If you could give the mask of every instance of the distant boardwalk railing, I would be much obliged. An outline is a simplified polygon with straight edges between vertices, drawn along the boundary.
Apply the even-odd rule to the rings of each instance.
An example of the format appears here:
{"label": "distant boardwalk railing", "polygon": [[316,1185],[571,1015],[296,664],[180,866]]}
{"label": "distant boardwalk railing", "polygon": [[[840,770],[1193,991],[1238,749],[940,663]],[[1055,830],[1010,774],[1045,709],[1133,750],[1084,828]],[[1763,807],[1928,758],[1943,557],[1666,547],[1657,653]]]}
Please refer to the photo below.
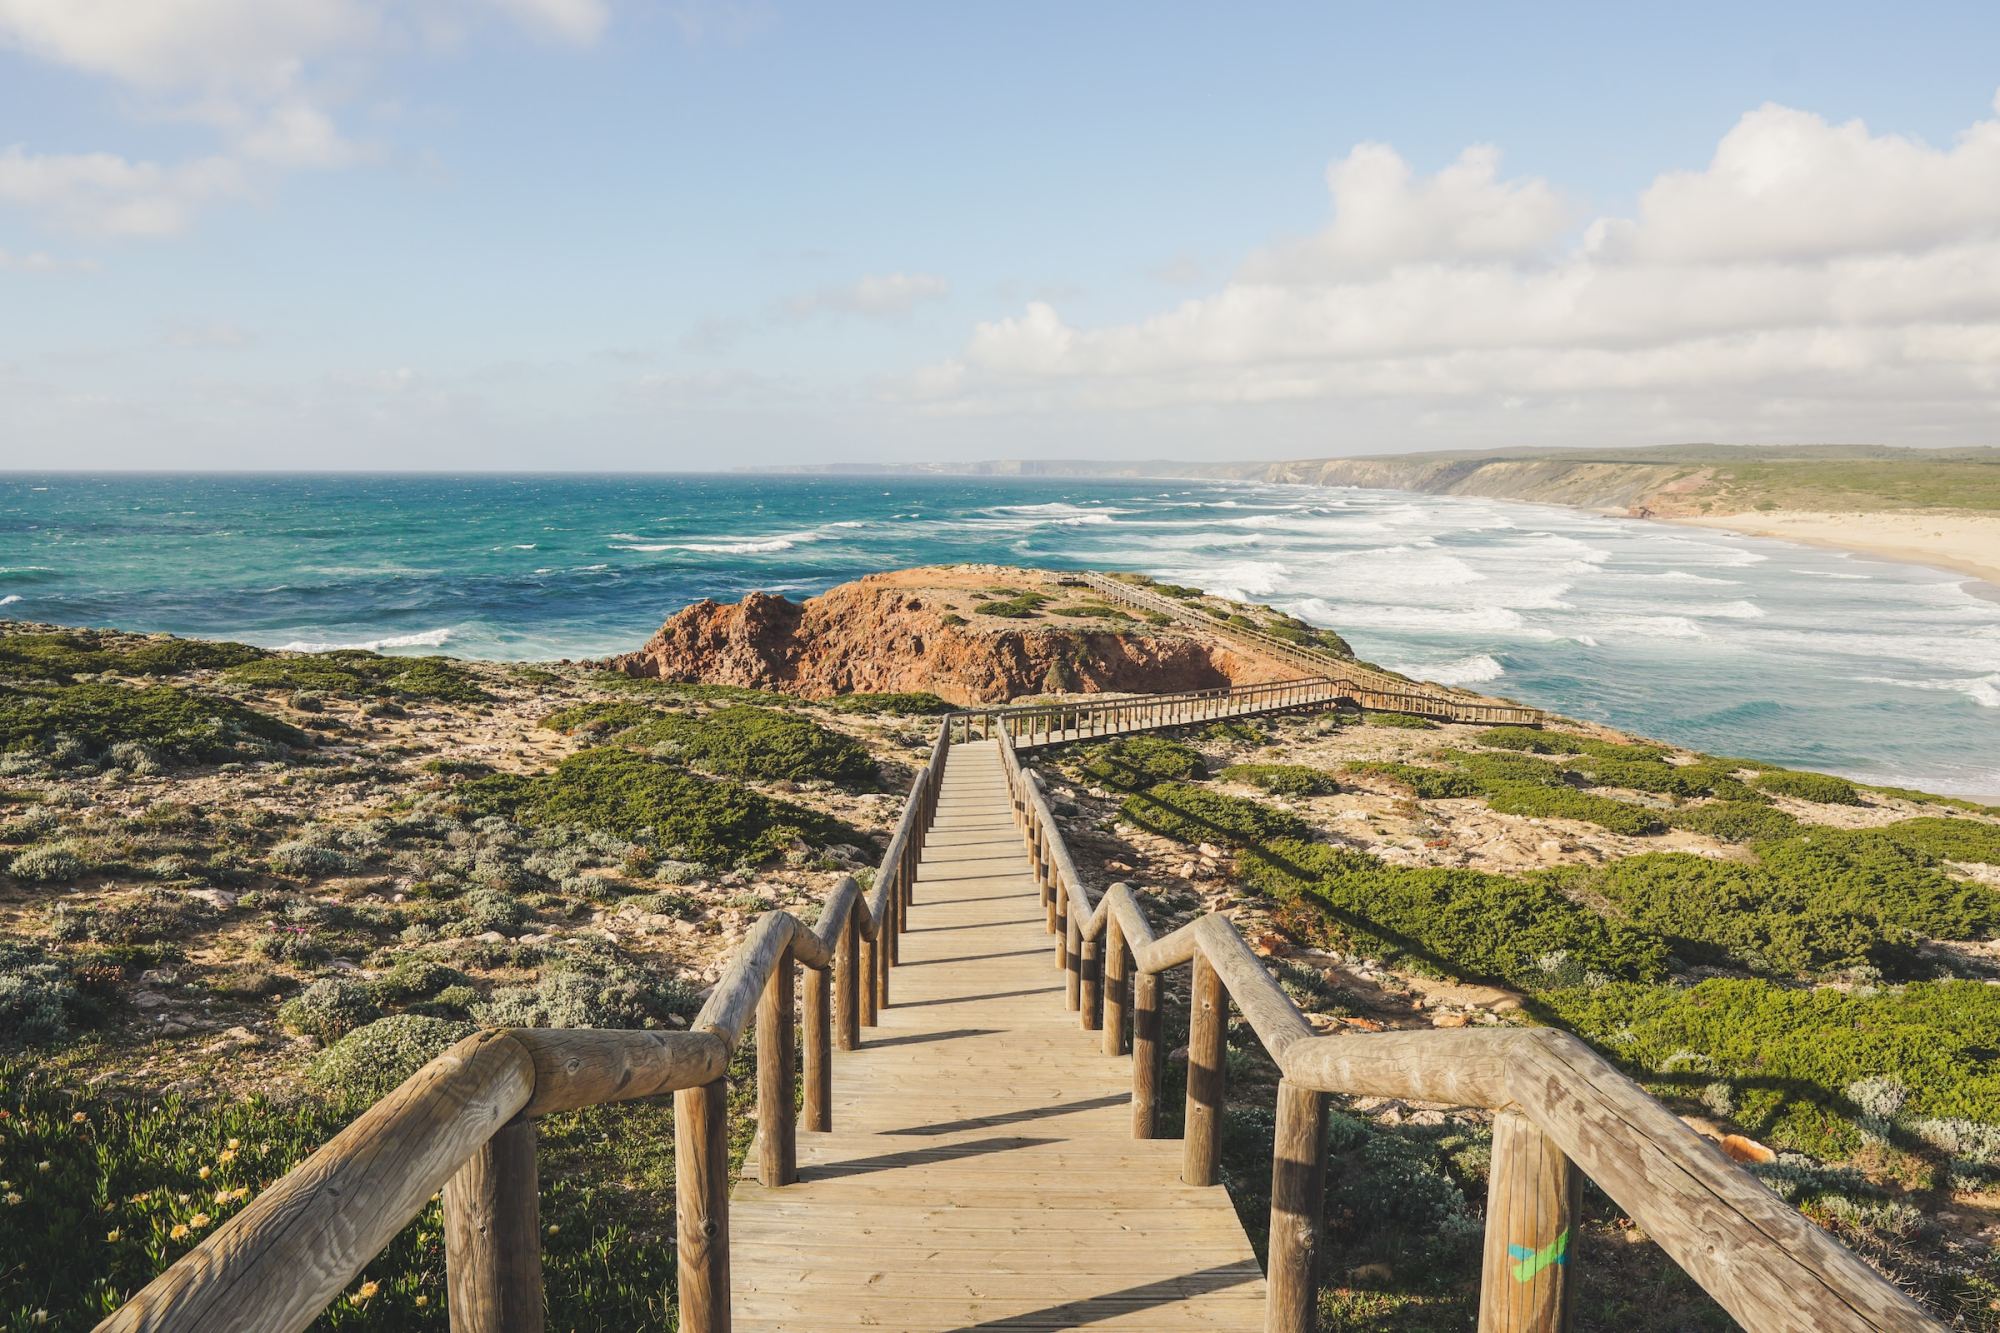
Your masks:
{"label": "distant boardwalk railing", "polygon": [[[1454,721],[1539,726],[1548,718],[1543,710],[1400,679],[1335,654],[1298,644],[1258,629],[1197,614],[1180,601],[1145,586],[1093,571],[1072,571],[1062,576],[1088,587],[1103,596],[1251,646],[1258,652],[1318,676],[1342,681],[1364,707],[1407,712]],[[1363,694],[1382,701],[1371,703]]]}

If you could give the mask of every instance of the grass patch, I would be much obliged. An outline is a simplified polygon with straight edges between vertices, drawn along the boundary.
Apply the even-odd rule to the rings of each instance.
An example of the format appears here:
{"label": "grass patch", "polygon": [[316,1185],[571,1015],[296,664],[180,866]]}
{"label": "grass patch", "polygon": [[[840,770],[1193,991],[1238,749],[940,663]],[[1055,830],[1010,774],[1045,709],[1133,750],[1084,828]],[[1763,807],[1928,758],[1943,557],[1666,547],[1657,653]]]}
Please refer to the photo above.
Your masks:
{"label": "grass patch", "polygon": [[979,603],[974,608],[979,614],[1012,619],[1034,618],[1051,599],[1046,595],[1030,591],[1020,592],[1004,589],[994,590],[999,593],[1010,594]]}
{"label": "grass patch", "polygon": [[348,697],[399,697],[451,702],[475,702],[488,698],[475,675],[453,660],[442,656],[390,657],[362,650],[344,649],[320,653],[286,654],[266,657],[230,668],[224,678],[238,685],[266,690],[305,691]]}
{"label": "grass patch", "polygon": [[816,701],[819,705],[840,713],[868,715],[931,716],[952,712],[955,706],[934,693],[914,691],[901,692],[861,692],[839,695]]}
{"label": "grass patch", "polygon": [[662,715],[657,709],[629,700],[596,700],[567,706],[543,717],[538,725],[566,734],[582,731],[605,736],[655,719]]}
{"label": "grass patch", "polygon": [[1640,757],[1661,754],[1659,747],[1643,744],[1624,744],[1565,732],[1518,726],[1499,726],[1482,731],[1473,738],[1473,743],[1485,747],[1545,755],[1584,755],[1603,759]]}
{"label": "grass patch", "polygon": [[1756,790],[1817,803],[1852,805],[1862,804],[1860,793],[1853,783],[1833,775],[1793,770],[1775,770],[1758,775],[1751,783]]}
{"label": "grass patch", "polygon": [[1365,725],[1414,730],[1438,730],[1438,724],[1426,718],[1413,714],[1392,711],[1364,710],[1361,720]]}
{"label": "grass patch", "polygon": [[137,642],[89,630],[9,632],[0,629],[0,679],[61,683],[81,674],[115,673],[138,676],[169,676],[233,666],[265,657],[264,650],[237,643],[167,638]]}
{"label": "grass patch", "polygon": [[1161,782],[1200,778],[1207,770],[1201,753],[1185,744],[1154,735],[1139,734],[1118,739],[1083,752],[1079,764],[1079,772],[1085,779],[1113,789],[1137,791]]}
{"label": "grass patch", "polygon": [[1722,800],[1669,812],[1665,817],[1672,827],[1699,833],[1727,842],[1745,844],[1790,837],[1804,827],[1794,817],[1770,805],[1753,800]]}
{"label": "grass patch", "polygon": [[1126,798],[1119,809],[1126,820],[1148,831],[1186,843],[1218,843],[1239,847],[1255,847],[1276,839],[1306,839],[1313,835],[1310,826],[1300,817],[1247,798],[1231,796],[1185,782],[1171,781],[1155,784]]}
{"label": "grass patch", "polygon": [[1415,797],[1421,799],[1453,799],[1479,796],[1482,789],[1478,782],[1464,772],[1395,761],[1359,761],[1345,764],[1341,772],[1351,775],[1380,777],[1406,789]]}
{"label": "grass patch", "polygon": [[658,846],[685,860],[758,864],[802,839],[823,844],[862,842],[861,835],[825,815],[762,794],[731,781],[704,777],[631,750],[598,747],[570,756],[550,771],[531,777],[498,774],[464,784],[456,794],[471,815],[502,814],[541,826],[570,825]]}
{"label": "grass patch", "polygon": [[660,715],[616,734],[623,744],[666,748],[701,770],[732,777],[794,781],[818,779],[853,785],[874,783],[877,773],[875,762],[859,741],[797,714],[742,704],[732,704],[701,715]]}
{"label": "grass patch", "polygon": [[1558,992],[1544,998],[1555,1016],[1662,1091],[1688,1098],[1717,1080],[1727,1085],[1732,1119],[1761,1140],[1826,1157],[1845,1157],[1862,1147],[1863,1118],[1872,1116],[1876,1133],[1893,1124],[1919,1140],[1944,1138],[1942,1121],[2000,1125],[2000,1066],[1990,1056],[2000,1045],[2000,989],[1976,982],[1947,981],[1851,991],[1794,988],[1762,980],[1715,979],[1686,988],[1621,985]]}
{"label": "grass patch", "polygon": [[14,688],[0,686],[0,752],[41,754],[60,764],[93,763],[109,758],[143,768],[148,757],[158,762],[181,764],[274,756],[278,746],[305,746],[311,743],[303,732],[231,700],[168,685],[141,687],[106,681]]}
{"label": "grass patch", "polygon": [[1574,819],[1599,825],[1611,831],[1632,836],[1646,836],[1664,831],[1665,825],[1658,812],[1570,787],[1563,767],[1529,755],[1446,750],[1441,754],[1476,784],[1493,811],[1530,817]]}
{"label": "grass patch", "polygon": [[1255,786],[1271,794],[1304,797],[1331,795],[1339,791],[1339,785],[1332,775],[1323,770],[1306,765],[1265,763],[1246,763],[1228,766],[1219,774],[1223,779]]}
{"label": "grass patch", "polygon": [[1362,853],[1296,841],[1270,843],[1242,858],[1246,884],[1281,901],[1303,898],[1326,910],[1343,933],[1360,950],[1436,972],[1533,990],[1580,982],[1590,975],[1648,981],[1664,975],[1668,949],[1656,934],[1631,924],[1610,920],[1567,897],[1555,880],[1541,876],[1517,878],[1464,869],[1395,867]]}

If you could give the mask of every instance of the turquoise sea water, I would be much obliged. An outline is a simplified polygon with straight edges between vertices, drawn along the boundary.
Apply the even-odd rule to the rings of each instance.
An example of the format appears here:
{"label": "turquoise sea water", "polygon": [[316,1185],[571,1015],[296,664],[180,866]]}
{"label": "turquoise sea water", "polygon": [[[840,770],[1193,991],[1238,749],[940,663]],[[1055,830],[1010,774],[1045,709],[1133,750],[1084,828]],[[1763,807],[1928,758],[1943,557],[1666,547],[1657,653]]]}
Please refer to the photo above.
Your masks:
{"label": "turquoise sea water", "polygon": [[1177,482],[707,476],[416,476],[0,475],[0,616],[240,639],[268,646],[354,645],[504,659],[595,656],[636,646],[673,610],[704,595],[730,601],[757,587],[801,596],[874,569],[947,560],[1125,568],[1277,605],[1348,635],[1362,655],[1428,678],[1470,685],[1703,748],[1951,792],[2000,797],[2000,605],[1971,595],[1962,576],[1769,541],[1531,505],[1389,492]]}

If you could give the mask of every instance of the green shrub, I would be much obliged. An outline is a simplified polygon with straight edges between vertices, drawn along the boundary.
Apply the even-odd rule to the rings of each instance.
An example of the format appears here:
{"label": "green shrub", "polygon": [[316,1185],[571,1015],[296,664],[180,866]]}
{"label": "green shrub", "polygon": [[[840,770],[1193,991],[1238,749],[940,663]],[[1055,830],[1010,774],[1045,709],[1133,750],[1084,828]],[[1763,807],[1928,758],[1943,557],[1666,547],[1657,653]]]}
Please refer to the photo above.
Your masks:
{"label": "green shrub", "polygon": [[1881,960],[1877,953],[1885,938],[1881,922],[1860,903],[1842,900],[1759,867],[1678,852],[1627,857],[1586,873],[1580,881],[1644,927],[1665,937],[1678,955],[1692,963],[1733,963],[1751,970],[1805,976]]}
{"label": "green shrub", "polygon": [[265,650],[235,642],[168,638],[148,642],[124,654],[117,669],[127,674],[153,676],[181,675],[194,670],[219,670],[262,659],[268,655]]}
{"label": "green shrub", "polygon": [[1206,772],[1205,762],[1200,752],[1185,744],[1154,735],[1139,734],[1120,738],[1084,751],[1079,762],[1079,771],[1087,779],[1107,787],[1123,790],[1140,790],[1160,782],[1198,778]]}
{"label": "green shrub", "polygon": [[1665,823],[1658,813],[1632,804],[1566,787],[1551,787],[1529,783],[1493,783],[1485,785],[1484,791],[1489,807],[1496,812],[1530,817],[1571,819],[1596,824],[1613,832],[1631,836],[1649,836],[1664,831]]}
{"label": "green shrub", "polygon": [[1890,927],[1899,927],[1925,937],[1958,940],[1986,938],[2000,930],[2000,890],[1954,877],[1940,867],[1939,858],[1886,829],[1850,831],[1808,827],[1795,837],[1758,846],[1759,863],[1769,874],[1824,901],[1846,905]]}
{"label": "green shrub", "polygon": [[1755,800],[1755,793],[1733,777],[1724,761],[1701,761],[1680,765],[1670,764],[1657,754],[1630,756],[1592,756],[1566,765],[1566,771],[1584,778],[1589,785],[1625,788],[1689,798],[1723,795],[1737,800]]}
{"label": "green shrub", "polygon": [[474,1011],[480,1022],[492,1026],[529,1026],[567,1028],[657,1028],[673,1016],[690,1017],[700,1007],[696,990],[685,982],[658,970],[599,957],[557,959],[532,986],[497,990],[489,1002]]}
{"label": "green shrub", "polygon": [[277,1017],[281,1026],[291,1032],[329,1044],[379,1017],[380,1012],[363,984],[342,978],[325,978],[309,984],[301,993],[280,1006]]}
{"label": "green shrub", "polygon": [[38,945],[0,940],[0,1045],[56,1045],[68,1037],[76,1026],[96,1015],[63,966]]}
{"label": "green shrub", "polygon": [[1866,1080],[1893,1077],[1904,1090],[1893,1115],[1902,1124],[1945,1118],[2000,1125],[2000,1065],[1989,1057],[2000,1045],[2000,988],[1969,981],[1927,982],[1869,990],[1802,989],[1760,980],[1716,979],[1687,988],[1622,985],[1557,992],[1544,998],[1555,1017],[1633,1070],[1643,1080],[1684,1096],[1719,1077],[1732,1082],[1733,1119],[1760,1140],[1826,1157],[1843,1157],[1861,1146],[1861,1112],[1848,1092]]}
{"label": "green shrub", "polygon": [[1927,858],[1933,863],[1943,861],[1972,862],[2000,865],[2000,824],[1958,818],[1938,817],[1919,817],[1886,825],[1873,831],[1880,837],[1911,853]]}
{"label": "green shrub", "polygon": [[1449,1278],[1475,1262],[1485,1227],[1474,1203],[1483,1180],[1468,1174],[1462,1162],[1481,1161],[1487,1138],[1453,1126],[1388,1126],[1335,1110],[1328,1116],[1328,1244],[1338,1255],[1342,1272],[1372,1263],[1392,1268],[1403,1282],[1419,1277]]}
{"label": "green shrub", "polygon": [[1226,719],[1207,723],[1198,733],[1201,739],[1213,742],[1255,744],[1261,743],[1267,739],[1266,733],[1253,723],[1238,719]]}
{"label": "green shrub", "polygon": [[276,746],[304,746],[311,743],[302,732],[233,701],[170,686],[135,687],[111,682],[93,681],[73,685],[16,689],[0,687],[0,751],[43,754],[64,763],[94,760],[122,742],[138,745],[169,762],[186,763],[267,757],[277,753]]}
{"label": "green shrub", "polygon": [[1859,793],[1852,782],[1832,775],[1794,770],[1775,770],[1757,775],[1752,784],[1757,790],[1818,803],[1857,805],[1863,803]]}
{"label": "green shrub", "polygon": [[628,700],[598,700],[568,706],[542,717],[540,726],[566,733],[584,730],[600,734],[608,734],[654,720],[661,715],[657,709]]}
{"label": "green shrub", "polygon": [[626,745],[663,746],[702,770],[730,777],[796,781],[816,779],[852,784],[873,783],[877,766],[862,744],[802,715],[735,703],[702,715],[664,715],[620,733],[615,739]]}
{"label": "green shrub", "polygon": [[939,715],[952,711],[954,705],[937,695],[929,692],[904,691],[900,692],[858,692],[834,696],[818,701],[823,706],[839,712],[873,715],[887,714],[909,716]]}
{"label": "green shrub", "polygon": [[1387,779],[1408,789],[1412,795],[1421,799],[1450,799],[1478,796],[1482,790],[1480,784],[1467,774],[1458,771],[1393,761],[1360,761],[1344,765],[1342,771],[1351,775],[1375,776]]}
{"label": "green shrub", "polygon": [[1665,816],[1670,825],[1733,843],[1753,843],[1792,836],[1803,827],[1794,817],[1770,805],[1758,801],[1723,800],[1670,812]]}
{"label": "green shrub", "polygon": [[1566,732],[1519,726],[1501,726],[1482,731],[1472,739],[1476,745],[1546,755],[1584,755],[1601,758],[1634,758],[1661,754],[1659,747],[1646,744],[1623,744]]}
{"label": "green shrub", "polygon": [[397,961],[394,966],[368,983],[368,991],[371,998],[379,1005],[401,1005],[430,999],[449,987],[466,984],[470,979],[458,970],[433,960],[416,957],[405,957]]}
{"label": "green shrub", "polygon": [[555,769],[530,778],[501,773],[465,784],[457,791],[469,814],[503,813],[540,826],[570,825],[631,840],[646,837],[660,846],[681,848],[687,856],[709,863],[759,863],[801,838],[826,843],[863,841],[862,836],[822,814],[774,799],[727,780],[706,778],[633,751],[601,748],[583,751],[562,761]]}
{"label": "green shrub", "polygon": [[476,702],[488,697],[473,673],[446,657],[390,657],[362,650],[342,649],[324,652],[274,655],[240,664],[224,673],[227,680],[247,687],[288,692],[307,689],[341,697],[394,696],[452,702]]}
{"label": "green shrub", "polygon": [[1033,618],[1051,599],[1045,595],[1029,591],[1025,592],[1015,592],[998,600],[979,603],[975,609],[980,614],[1013,619]]}
{"label": "green shrub", "polygon": [[1413,714],[1391,711],[1365,710],[1362,719],[1365,725],[1416,730],[1437,730],[1439,725],[1429,719]]}
{"label": "green shrub", "polygon": [[370,1022],[347,1033],[321,1052],[307,1069],[307,1083],[340,1095],[373,1101],[387,1094],[444,1050],[478,1030],[473,1023],[408,1014],[397,1014]]}
{"label": "green shrub", "polygon": [[35,844],[15,855],[8,864],[8,873],[15,878],[31,883],[65,883],[76,879],[87,873],[89,866],[72,843],[65,842]]}
{"label": "green shrub", "polygon": [[1293,841],[1267,845],[1244,859],[1246,884],[1270,896],[1286,900],[1302,897],[1326,909],[1360,949],[1444,973],[1535,990],[1583,980],[1588,975],[1645,980],[1664,975],[1668,948],[1655,934],[1624,922],[1612,921],[1574,901],[1547,875],[1516,878],[1457,868],[1396,867],[1362,853]]}
{"label": "green shrub", "polygon": [[1184,782],[1162,782],[1127,797],[1119,809],[1128,821],[1148,831],[1186,843],[1219,843],[1240,847],[1254,847],[1275,839],[1309,839],[1312,828],[1298,816],[1249,799],[1232,796]]}
{"label": "green shrub", "polygon": [[1339,786],[1332,776],[1323,770],[1306,765],[1265,763],[1246,763],[1228,766],[1219,774],[1223,779],[1251,785],[1273,794],[1303,797],[1331,795],[1339,791]]}
{"label": "green shrub", "polygon": [[360,868],[361,862],[350,853],[308,838],[300,838],[278,843],[265,858],[271,869],[278,874],[300,879],[314,879],[327,876],[351,873]]}

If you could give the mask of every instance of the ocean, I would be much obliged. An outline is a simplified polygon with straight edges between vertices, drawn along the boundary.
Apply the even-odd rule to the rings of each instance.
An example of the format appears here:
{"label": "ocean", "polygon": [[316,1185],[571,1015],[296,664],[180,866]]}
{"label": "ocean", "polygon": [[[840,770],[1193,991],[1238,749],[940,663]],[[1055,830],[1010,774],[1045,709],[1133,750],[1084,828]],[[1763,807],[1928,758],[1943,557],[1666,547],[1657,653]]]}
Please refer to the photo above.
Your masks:
{"label": "ocean", "polygon": [[345,646],[511,660],[598,656],[634,647],[686,602],[762,589],[801,596],[885,566],[968,561],[1135,570],[1280,607],[1345,634],[1361,655],[1417,676],[1479,688],[1695,747],[1950,793],[2000,798],[2000,605],[1972,595],[1961,575],[1766,540],[1540,506],[1392,492],[1202,482],[715,475],[424,476],[29,474],[0,474],[0,617],[171,632],[293,648]]}

